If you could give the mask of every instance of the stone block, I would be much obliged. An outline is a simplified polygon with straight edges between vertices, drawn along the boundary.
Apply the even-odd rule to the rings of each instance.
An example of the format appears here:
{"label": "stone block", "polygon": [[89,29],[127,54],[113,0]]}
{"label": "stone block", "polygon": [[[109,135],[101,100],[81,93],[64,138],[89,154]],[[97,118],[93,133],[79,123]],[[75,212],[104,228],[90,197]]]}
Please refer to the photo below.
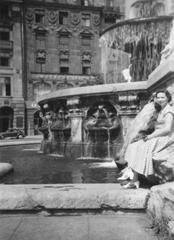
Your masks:
{"label": "stone block", "polygon": [[155,186],[151,188],[150,195],[148,202],[147,208],[147,212],[152,219],[153,222],[155,227],[156,227],[160,230],[158,231],[168,231],[167,226],[167,225],[170,221],[174,221],[174,182],[170,182],[172,183],[167,183],[160,185]]}
{"label": "stone block", "polygon": [[64,210],[67,209],[99,209],[106,210],[113,209],[111,210],[128,209],[145,209],[146,207],[149,192],[150,191],[146,189],[128,190],[123,190],[119,184],[56,184],[50,185],[17,185],[16,186],[10,185],[7,186],[5,185],[0,186],[0,210],[11,210],[18,209],[33,210],[56,209]]}
{"label": "stone block", "polygon": [[168,225],[169,231],[169,235],[170,237],[174,237],[174,221],[169,221]]}

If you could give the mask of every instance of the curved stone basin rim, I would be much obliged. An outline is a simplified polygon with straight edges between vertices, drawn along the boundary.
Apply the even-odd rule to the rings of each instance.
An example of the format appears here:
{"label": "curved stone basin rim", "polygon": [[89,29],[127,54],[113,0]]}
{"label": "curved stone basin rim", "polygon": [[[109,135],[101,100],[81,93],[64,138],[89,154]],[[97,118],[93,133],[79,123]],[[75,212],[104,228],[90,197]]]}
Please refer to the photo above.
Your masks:
{"label": "curved stone basin rim", "polygon": [[101,36],[113,29],[117,27],[119,27],[125,25],[136,24],[140,24],[146,22],[153,22],[158,21],[169,20],[169,21],[173,19],[173,16],[163,15],[165,16],[151,17],[146,17],[148,18],[144,17],[136,18],[131,19],[123,20],[117,23],[115,23],[103,30],[100,35]]}
{"label": "curved stone basin rim", "polygon": [[49,101],[50,100],[66,98],[71,97],[80,96],[84,96],[105,95],[115,92],[122,92],[129,91],[134,90],[132,91],[139,90],[146,90],[147,88],[147,82],[138,82],[126,83],[128,82],[124,83],[106,84],[99,85],[87,86],[83,87],[73,88],[63,89],[52,92],[51,92],[40,97],[38,103],[41,104],[42,104]]}

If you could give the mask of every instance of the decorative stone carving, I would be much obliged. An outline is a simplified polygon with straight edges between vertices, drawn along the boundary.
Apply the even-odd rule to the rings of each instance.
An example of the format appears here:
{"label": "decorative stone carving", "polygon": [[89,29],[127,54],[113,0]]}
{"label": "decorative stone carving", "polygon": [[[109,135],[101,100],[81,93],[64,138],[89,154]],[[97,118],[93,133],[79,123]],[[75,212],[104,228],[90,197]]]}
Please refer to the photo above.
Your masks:
{"label": "decorative stone carving", "polygon": [[64,26],[59,27],[57,30],[56,28],[56,32],[60,35],[65,35],[69,36],[70,35],[72,31]]}
{"label": "decorative stone carving", "polygon": [[92,21],[95,26],[98,26],[100,23],[100,16],[98,15],[93,15],[92,17]]}
{"label": "decorative stone carving", "polygon": [[68,60],[69,58],[69,51],[67,50],[60,50],[59,56],[61,60]]}
{"label": "decorative stone carving", "polygon": [[42,78],[37,79],[33,79],[33,85],[35,86],[39,85],[37,86],[43,86],[41,87],[46,88],[50,90],[51,90],[51,82],[50,81],[46,79],[41,77]]}
{"label": "decorative stone carving", "polygon": [[82,61],[92,62],[91,61],[91,57],[92,57],[90,52],[88,51],[84,51],[82,55]]}
{"label": "decorative stone carving", "polygon": [[[79,97],[75,97],[67,99],[67,105],[70,106],[78,105],[79,103]],[[69,112],[74,113],[74,110],[75,110],[75,113],[77,109],[74,109],[73,109]]]}
{"label": "decorative stone carving", "polygon": [[74,25],[78,25],[80,22],[80,17],[79,13],[71,13],[71,23]]}
{"label": "decorative stone carving", "polygon": [[66,79],[65,82],[59,82],[56,86],[57,91],[59,89],[73,88],[74,86],[72,83],[66,82]]}
{"label": "decorative stone carving", "polygon": [[43,25],[33,25],[32,27],[33,31],[37,33],[46,34],[48,32],[48,28],[47,28]]}
{"label": "decorative stone carving", "polygon": [[134,110],[138,110],[139,108],[139,101],[138,96],[134,94],[130,95],[125,94],[123,95],[119,95],[118,98],[119,103],[120,107],[120,112],[125,112]]}
{"label": "decorative stone carving", "polygon": [[55,88],[57,89],[73,87],[91,85],[96,85],[94,84],[98,83],[97,76],[83,76],[77,75],[53,74],[41,74],[33,73],[31,76],[30,83],[36,84],[37,82],[38,84],[41,83],[43,81],[50,84],[50,86],[55,85],[56,85]]}
{"label": "decorative stone carving", "polygon": [[34,10],[29,8],[28,7],[26,15],[26,19],[28,23],[32,23],[34,19]]}
{"label": "decorative stone carving", "polygon": [[41,64],[46,62],[46,51],[44,50],[37,50],[36,53],[36,62]]}
{"label": "decorative stone carving", "polygon": [[93,33],[92,31],[86,28],[83,28],[80,32],[81,37],[86,36],[92,37]]}
{"label": "decorative stone carving", "polygon": [[47,12],[47,17],[50,24],[55,24],[57,22],[58,16],[58,12],[53,10],[51,10]]}

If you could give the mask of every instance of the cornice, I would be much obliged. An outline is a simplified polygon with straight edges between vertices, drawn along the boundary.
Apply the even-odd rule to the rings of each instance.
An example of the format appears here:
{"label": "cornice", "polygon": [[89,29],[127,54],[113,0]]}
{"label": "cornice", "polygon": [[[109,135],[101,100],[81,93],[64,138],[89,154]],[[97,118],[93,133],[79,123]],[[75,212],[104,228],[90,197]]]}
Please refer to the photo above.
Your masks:
{"label": "cornice", "polygon": [[27,2],[26,0],[24,4],[26,8],[27,7],[42,7],[51,8],[64,9],[68,10],[68,9],[72,11],[72,10],[85,11],[89,11],[102,12],[103,8],[104,7],[89,6],[85,6],[69,4],[54,3],[44,2],[37,2],[32,0],[32,1],[27,0]]}

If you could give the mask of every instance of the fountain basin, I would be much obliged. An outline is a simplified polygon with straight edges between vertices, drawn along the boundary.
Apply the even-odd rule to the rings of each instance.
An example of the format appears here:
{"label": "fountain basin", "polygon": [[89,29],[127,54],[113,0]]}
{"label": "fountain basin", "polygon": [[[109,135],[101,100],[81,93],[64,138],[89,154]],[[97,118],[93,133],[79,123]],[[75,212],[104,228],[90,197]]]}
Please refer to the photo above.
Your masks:
{"label": "fountain basin", "polygon": [[[147,97],[146,86],[146,82],[133,82],[128,84],[124,83],[98,85],[92,86],[58,90],[49,94],[42,96],[38,102],[44,115],[47,116],[49,112],[52,113],[52,120],[47,126],[47,130],[50,134],[50,138],[44,137],[42,145],[42,149],[46,149],[47,152],[70,156],[76,159],[78,158],[85,159],[83,158],[98,159],[114,159],[116,154],[120,149],[123,142],[124,133],[129,125],[127,118],[132,118],[139,110],[142,101],[144,101]],[[47,105],[48,109],[44,109],[44,105]]]}

